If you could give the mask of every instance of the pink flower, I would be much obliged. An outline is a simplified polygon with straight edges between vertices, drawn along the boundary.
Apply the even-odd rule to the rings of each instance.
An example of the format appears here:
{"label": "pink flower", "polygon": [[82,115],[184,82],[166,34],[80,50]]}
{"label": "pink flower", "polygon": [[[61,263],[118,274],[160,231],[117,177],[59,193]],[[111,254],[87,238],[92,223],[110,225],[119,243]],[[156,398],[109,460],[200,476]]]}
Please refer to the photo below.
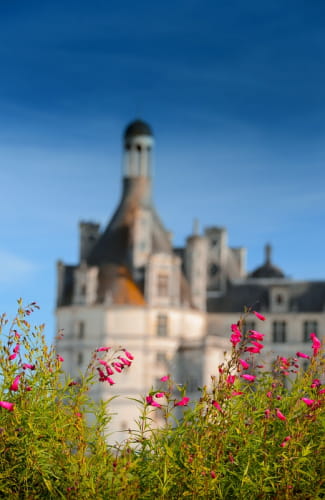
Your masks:
{"label": "pink flower", "polygon": [[16,376],[10,387],[10,390],[13,391],[18,391],[20,379],[21,377],[21,375],[17,375],[19,376]]}
{"label": "pink flower", "polygon": [[212,479],[216,478],[216,474],[214,470],[211,470],[210,475]]}
{"label": "pink flower", "polygon": [[266,317],[259,313],[255,311],[253,311],[253,312],[257,318],[263,321],[267,320],[266,319]]}
{"label": "pink flower", "polygon": [[281,420],[285,421],[286,419],[286,418],[279,409],[276,409],[276,416]]}
{"label": "pink flower", "polygon": [[14,353],[18,353],[20,349],[20,345],[18,344],[17,343],[13,350]]}
{"label": "pink flower", "polygon": [[243,394],[243,392],[239,391],[234,391],[231,393],[231,397],[233,397],[238,396]]}
{"label": "pink flower", "polygon": [[71,381],[68,385],[69,386],[74,386],[79,384],[75,381]]}
{"label": "pink flower", "polygon": [[112,365],[114,368],[116,372],[121,373],[122,371],[122,370],[119,363],[113,362]]}
{"label": "pink flower", "polygon": [[241,336],[242,335],[240,330],[238,324],[231,324],[231,328],[232,332],[236,334],[237,335]]}
{"label": "pink flower", "polygon": [[133,360],[134,358],[134,357],[129,351],[125,350],[124,349],[125,354],[129,360]]}
{"label": "pink flower", "polygon": [[319,387],[321,384],[320,380],[318,379],[314,379],[310,387],[313,388]]}
{"label": "pink flower", "polygon": [[325,389],[321,389],[319,392],[319,394],[325,394]]}
{"label": "pink flower", "polygon": [[165,382],[169,380],[169,375],[164,375],[166,376],[161,377],[160,381],[163,382]]}
{"label": "pink flower", "polygon": [[222,409],[220,405],[217,401],[213,401],[212,404],[214,407],[218,409],[218,411],[222,412]]}
{"label": "pink flower", "polygon": [[243,359],[239,359],[239,361],[241,365],[244,369],[248,369],[250,366],[251,365],[244,360]]}
{"label": "pink flower", "polygon": [[151,406],[159,408],[161,408],[161,404],[160,404],[157,402],[153,400],[151,403]]}
{"label": "pink flower", "polygon": [[228,375],[226,381],[226,383],[230,385],[234,384],[235,380],[236,380],[236,376],[234,375]]}
{"label": "pink flower", "polygon": [[263,341],[264,339],[264,335],[266,334],[263,334],[257,331],[253,330],[249,330],[249,333],[252,335],[249,335],[249,338],[254,338],[254,339]]}
{"label": "pink flower", "polygon": [[264,413],[265,417],[265,418],[269,418],[270,417],[270,413],[271,413],[270,409],[266,409]]}
{"label": "pink flower", "polygon": [[321,343],[319,339],[317,337],[315,333],[311,333],[310,336],[312,340],[313,343],[312,346],[314,356],[316,356],[318,353],[321,347]]}
{"label": "pink flower", "polygon": [[99,374],[99,378],[100,376],[99,380],[101,381],[105,381],[106,377],[105,374],[102,369],[98,367],[97,369]]}
{"label": "pink flower", "polygon": [[100,359],[98,359],[98,362],[102,365],[106,367],[108,365],[107,361]]}
{"label": "pink flower", "polygon": [[108,376],[104,378],[107,380],[105,381],[109,382],[110,385],[114,385],[115,383],[115,381],[110,377]]}
{"label": "pink flower", "polygon": [[114,371],[112,369],[109,365],[106,365],[106,371],[108,376],[114,375]]}
{"label": "pink flower", "polygon": [[186,406],[190,400],[190,398],[185,396],[179,401],[174,403],[175,406]]}
{"label": "pink flower", "polygon": [[240,337],[238,334],[232,333],[234,334],[231,334],[230,338],[230,342],[232,343],[234,347],[239,343],[240,343],[241,339],[241,335]]}
{"label": "pink flower", "polygon": [[62,356],[58,355],[57,355],[57,359],[59,362],[63,362],[64,360],[64,358]]}
{"label": "pink flower", "polygon": [[241,378],[243,378],[248,381],[254,381],[256,378],[256,376],[247,374],[240,375]]}
{"label": "pink flower", "polygon": [[161,398],[165,396],[165,393],[163,392],[159,392],[155,394],[156,399],[157,398]]}
{"label": "pink flower", "polygon": [[18,330],[13,330],[13,331],[15,335],[13,336],[17,339],[18,339],[22,336],[16,331]]}
{"label": "pink flower", "polygon": [[306,359],[310,359],[310,356],[302,352],[297,352],[296,355],[298,357],[304,358]]}
{"label": "pink flower", "polygon": [[13,355],[12,353],[9,357],[9,359],[10,361],[16,358],[17,354],[15,352]]}
{"label": "pink flower", "polygon": [[127,366],[131,366],[132,362],[127,359],[123,357],[119,356],[119,358],[124,365]]}
{"label": "pink flower", "polygon": [[110,347],[99,347],[101,348],[97,348],[96,351],[97,352],[107,352],[112,348]]}
{"label": "pink flower", "polygon": [[28,385],[25,387],[26,392],[27,391],[31,391],[32,389],[32,387]]}
{"label": "pink flower", "polygon": [[256,353],[260,353],[260,351],[261,349],[257,347],[250,346],[245,348],[245,352]]}
{"label": "pink flower", "polygon": [[9,402],[4,401],[0,401],[0,407],[1,407],[8,410],[9,411],[13,411],[14,408],[14,404]]}
{"label": "pink flower", "polygon": [[35,370],[35,366],[33,363],[33,365],[28,363],[24,363],[22,366],[23,369],[28,369]]}
{"label": "pink flower", "polygon": [[287,436],[284,440],[280,445],[281,447],[285,447],[287,444],[290,439],[291,441],[291,436]]}
{"label": "pink flower", "polygon": [[269,390],[266,394],[266,395],[268,398],[272,398],[272,392],[270,391]]}
{"label": "pink flower", "polygon": [[264,348],[264,345],[258,342],[252,340],[251,343],[252,344],[260,350]]}
{"label": "pink flower", "polygon": [[315,402],[315,400],[307,398],[301,398],[302,401],[308,406],[312,406]]}
{"label": "pink flower", "polygon": [[153,401],[153,397],[152,395],[148,395],[147,397],[146,395],[146,403],[150,405],[151,405]]}

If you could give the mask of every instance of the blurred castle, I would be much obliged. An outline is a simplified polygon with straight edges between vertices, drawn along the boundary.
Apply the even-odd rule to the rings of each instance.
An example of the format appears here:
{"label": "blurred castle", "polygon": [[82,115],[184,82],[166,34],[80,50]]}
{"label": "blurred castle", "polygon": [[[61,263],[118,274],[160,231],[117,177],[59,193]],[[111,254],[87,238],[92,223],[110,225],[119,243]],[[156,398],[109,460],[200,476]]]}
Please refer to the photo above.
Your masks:
{"label": "blurred castle", "polygon": [[[124,134],[124,174],[121,200],[107,227],[102,233],[98,224],[91,222],[80,222],[80,262],[76,265],[67,265],[58,261],[57,316],[57,329],[64,329],[65,335],[57,348],[65,359],[64,368],[74,376],[86,368],[92,351],[99,346],[123,346],[133,353],[135,359],[132,367],[118,375],[114,388],[105,383],[97,384],[95,397],[106,399],[114,394],[135,397],[146,394],[152,385],[158,388],[160,377],[171,372],[176,381],[187,384],[189,393],[207,382],[222,361],[224,351],[229,349],[230,324],[237,322],[245,306],[253,306],[268,317],[261,330],[265,333],[265,350],[271,360],[276,354],[289,355],[305,349],[311,332],[319,333],[325,329],[325,282],[299,282],[286,278],[283,272],[272,263],[270,246],[266,246],[265,263],[250,274],[245,273],[245,248],[232,248],[228,246],[226,228],[209,226],[201,235],[195,229],[183,248],[173,248],[170,234],[164,227],[154,207],[151,195],[151,167],[154,139],[151,128],[144,122],[136,120],[127,127]],[[136,405],[124,398],[118,398],[111,403],[118,416],[113,418],[112,429],[123,430],[132,427],[137,414]],[[245,325],[247,329],[259,328],[252,314]]]}

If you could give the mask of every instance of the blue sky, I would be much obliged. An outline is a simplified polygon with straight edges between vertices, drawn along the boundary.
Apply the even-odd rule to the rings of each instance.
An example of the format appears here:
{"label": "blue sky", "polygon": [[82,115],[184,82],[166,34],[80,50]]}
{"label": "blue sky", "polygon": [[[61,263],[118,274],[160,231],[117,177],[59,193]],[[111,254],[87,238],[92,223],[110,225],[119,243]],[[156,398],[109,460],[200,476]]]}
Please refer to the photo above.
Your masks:
{"label": "blue sky", "polygon": [[295,279],[324,279],[325,93],[325,2],[291,0],[265,2],[249,0],[139,2],[121,1],[14,1],[0,3],[0,158],[1,174],[0,219],[0,310],[12,313],[18,297],[38,302],[42,308],[34,317],[35,322],[46,322],[48,339],[55,331],[54,319],[56,278],[55,265],[58,258],[72,264],[78,260],[78,222],[82,219],[107,223],[119,199],[121,184],[121,135],[128,122],[139,116],[151,124],[156,138],[154,188],[155,203],[166,227],[173,232],[175,245],[181,245],[191,230],[193,218],[198,218],[202,227],[218,225],[228,227],[230,245],[248,248],[248,271],[263,262],[263,246],[267,241],[273,245],[274,262]]}

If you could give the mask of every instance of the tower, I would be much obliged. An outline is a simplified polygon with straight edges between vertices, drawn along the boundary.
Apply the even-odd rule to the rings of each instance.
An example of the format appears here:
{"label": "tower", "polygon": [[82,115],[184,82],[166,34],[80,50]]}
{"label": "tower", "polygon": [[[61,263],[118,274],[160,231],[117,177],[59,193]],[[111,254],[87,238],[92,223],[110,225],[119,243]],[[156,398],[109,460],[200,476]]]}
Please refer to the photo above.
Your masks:
{"label": "tower", "polygon": [[205,330],[205,314],[196,308],[191,295],[191,288],[184,273],[181,259],[173,250],[169,232],[165,228],[153,204],[151,189],[152,152],[154,144],[153,134],[149,125],[137,119],[126,128],[123,137],[123,166],[122,195],[117,208],[106,228],[101,232],[97,223],[80,222],[80,261],[76,266],[58,263],[57,328],[65,332],[64,338],[58,341],[57,349],[65,360],[63,368],[74,377],[87,366],[92,352],[100,346],[116,347],[121,346],[133,353],[135,359],[132,366],[116,376],[116,384],[112,387],[106,382],[99,382],[92,393],[95,399],[108,399],[113,395],[123,396],[110,403],[117,415],[109,426],[111,430],[124,431],[134,426],[134,421],[138,415],[138,409],[126,397],[138,398],[147,393],[153,385],[157,387],[157,379],[168,373],[175,374],[177,381],[185,383],[182,358],[191,356],[195,359],[195,386],[202,384],[199,355]]}

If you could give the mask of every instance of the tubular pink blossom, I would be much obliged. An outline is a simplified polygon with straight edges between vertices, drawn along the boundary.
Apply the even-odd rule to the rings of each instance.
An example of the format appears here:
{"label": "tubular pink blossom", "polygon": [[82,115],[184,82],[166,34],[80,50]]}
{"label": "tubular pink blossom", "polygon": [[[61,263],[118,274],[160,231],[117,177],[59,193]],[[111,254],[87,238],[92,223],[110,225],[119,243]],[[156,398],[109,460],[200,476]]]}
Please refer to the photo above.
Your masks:
{"label": "tubular pink blossom", "polygon": [[253,311],[253,312],[257,318],[263,321],[267,320],[266,319],[266,317],[259,313],[255,311]]}
{"label": "tubular pink blossom", "polygon": [[240,375],[241,378],[243,378],[248,381],[254,381],[256,378],[256,376],[247,374]]}
{"label": "tubular pink blossom", "polygon": [[231,385],[234,384],[235,380],[236,380],[236,376],[234,375],[228,375],[226,380],[227,384]]}
{"label": "tubular pink blossom", "polygon": [[106,381],[109,382],[110,385],[114,385],[115,383],[115,381],[110,377],[106,377]]}
{"label": "tubular pink blossom", "polygon": [[248,369],[250,366],[251,365],[244,360],[243,359],[239,359],[239,362],[244,369]]}
{"label": "tubular pink blossom", "polygon": [[270,413],[271,413],[270,409],[266,409],[264,413],[265,417],[265,418],[269,418],[270,417]]}
{"label": "tubular pink blossom", "polygon": [[319,392],[319,394],[325,394],[325,389],[321,389]]}
{"label": "tubular pink blossom", "polygon": [[155,394],[156,399],[157,398],[161,398],[165,396],[165,393],[163,392],[159,392]]}
{"label": "tubular pink blossom", "polygon": [[161,377],[160,381],[163,382],[164,382],[168,381],[170,377],[168,376],[170,375],[166,375],[162,377]]}
{"label": "tubular pink blossom", "polygon": [[318,379],[314,379],[312,382],[311,386],[309,387],[314,388],[319,387],[321,385],[321,381]]}
{"label": "tubular pink blossom", "polygon": [[185,396],[179,401],[174,403],[175,406],[186,406],[190,400],[190,398]]}
{"label": "tubular pink blossom", "polygon": [[245,348],[245,352],[256,353],[260,353],[260,348],[251,346]]}
{"label": "tubular pink blossom", "polygon": [[10,361],[16,358],[17,354],[15,352],[13,355],[12,353],[9,357],[9,359]]}
{"label": "tubular pink blossom", "polygon": [[100,380],[100,381],[104,381],[106,377],[105,374],[102,369],[98,367],[97,369],[99,374]]}
{"label": "tubular pink blossom", "polygon": [[58,355],[57,355],[57,359],[59,362],[63,362],[64,360],[64,358],[62,356]]}
{"label": "tubular pink blossom", "polygon": [[151,403],[151,406],[159,408],[161,408],[161,404],[153,400]]}
{"label": "tubular pink blossom", "polygon": [[17,375],[19,376],[16,376],[10,387],[10,390],[13,391],[18,391],[21,375]]}
{"label": "tubular pink blossom", "polygon": [[0,407],[1,407],[8,410],[9,411],[13,411],[14,407],[14,404],[6,401],[0,401]]}
{"label": "tubular pink blossom", "polygon": [[237,335],[241,336],[242,335],[240,330],[237,324],[231,324],[231,328],[232,332],[236,334]]}
{"label": "tubular pink blossom", "polygon": [[238,396],[243,394],[243,392],[241,391],[234,391],[231,393],[231,397],[233,397]]}
{"label": "tubular pink blossom", "polygon": [[119,358],[124,365],[127,366],[131,366],[132,362],[127,359],[123,357],[119,356]]}
{"label": "tubular pink blossom", "polygon": [[314,356],[316,356],[318,353],[321,347],[321,343],[319,339],[317,337],[315,333],[311,333],[310,336],[312,340],[312,347]]}
{"label": "tubular pink blossom", "polygon": [[28,385],[25,387],[26,392],[27,391],[31,391],[32,389],[32,387]]}
{"label": "tubular pink blossom", "polygon": [[301,402],[302,401],[308,406],[312,406],[315,402],[315,400],[307,398],[301,398]]}
{"label": "tubular pink blossom", "polygon": [[107,361],[100,359],[98,359],[98,362],[102,365],[106,367],[108,365]]}
{"label": "tubular pink blossom", "polygon": [[134,360],[134,357],[129,351],[125,350],[124,349],[125,354],[129,360]]}
{"label": "tubular pink blossom", "polygon": [[298,352],[297,351],[296,356],[299,357],[306,359],[310,359],[310,356],[302,352]]}
{"label": "tubular pink blossom", "polygon": [[109,376],[114,375],[114,371],[112,369],[108,364],[106,367],[106,371],[108,375]]}
{"label": "tubular pink blossom", "polygon": [[266,395],[268,398],[272,398],[272,392],[270,391],[269,390],[266,394]]}
{"label": "tubular pink blossom", "polygon": [[212,479],[216,478],[217,476],[215,471],[213,470],[211,470],[210,475]]}
{"label": "tubular pink blossom", "polygon": [[276,416],[281,420],[285,421],[286,419],[286,418],[279,409],[276,409]]}
{"label": "tubular pink blossom", "polygon": [[20,345],[18,344],[17,343],[13,350],[13,352],[17,354],[18,353],[20,349]]}
{"label": "tubular pink blossom", "polygon": [[96,351],[97,352],[107,352],[112,348],[110,347],[99,347],[101,348],[97,348]]}
{"label": "tubular pink blossom", "polygon": [[238,334],[232,333],[234,334],[231,334],[230,338],[230,342],[232,343],[234,347],[239,343],[240,343],[241,339],[241,335],[240,337]]}
{"label": "tubular pink blossom", "polygon": [[217,407],[217,410],[221,412],[222,410],[222,409],[220,405],[217,401],[213,401],[212,404],[216,409]]}
{"label": "tubular pink blossom", "polygon": [[264,339],[264,335],[266,334],[263,334],[257,331],[253,330],[249,330],[249,333],[252,335],[249,335],[249,338],[254,338],[254,339],[263,341]]}
{"label": "tubular pink blossom", "polygon": [[146,395],[146,403],[151,405],[153,401],[153,399],[152,395],[148,395],[147,397]]}
{"label": "tubular pink blossom", "polygon": [[262,349],[264,348],[264,345],[256,341],[252,340],[251,343],[252,344],[256,347],[261,350]]}
{"label": "tubular pink blossom", "polygon": [[35,366],[34,364],[24,363],[23,362],[22,368],[25,369],[35,370]]}

